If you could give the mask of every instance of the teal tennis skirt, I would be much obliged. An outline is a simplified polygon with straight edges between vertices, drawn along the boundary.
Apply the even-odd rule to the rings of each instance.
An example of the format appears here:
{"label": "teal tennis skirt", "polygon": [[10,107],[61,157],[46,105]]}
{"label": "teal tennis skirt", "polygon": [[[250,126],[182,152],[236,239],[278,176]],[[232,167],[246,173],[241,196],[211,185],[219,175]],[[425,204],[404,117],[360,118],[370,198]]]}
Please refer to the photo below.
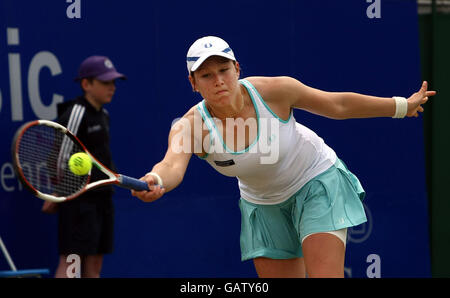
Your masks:
{"label": "teal tennis skirt", "polygon": [[367,221],[362,201],[365,196],[365,192],[356,176],[350,172],[339,158],[334,165],[308,182],[297,192],[287,200],[281,203],[273,205],[262,205],[251,203],[242,198],[239,202],[241,213],[241,231],[240,240],[242,261],[259,257],[265,257],[275,259],[286,259],[302,257],[301,239],[309,234],[323,232],[333,231],[358,225]]}

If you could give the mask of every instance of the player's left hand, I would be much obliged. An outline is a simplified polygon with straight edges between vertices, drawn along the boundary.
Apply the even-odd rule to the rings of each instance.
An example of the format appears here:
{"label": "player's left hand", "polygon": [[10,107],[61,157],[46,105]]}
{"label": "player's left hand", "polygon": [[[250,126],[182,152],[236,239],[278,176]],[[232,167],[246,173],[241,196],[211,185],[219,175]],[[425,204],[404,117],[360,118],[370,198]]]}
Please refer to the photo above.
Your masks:
{"label": "player's left hand", "polygon": [[424,81],[419,91],[413,94],[407,99],[408,101],[408,109],[407,116],[410,117],[418,117],[418,113],[424,111],[424,108],[421,106],[427,102],[430,96],[434,96],[436,93],[436,91],[427,91],[428,85],[427,81]]}

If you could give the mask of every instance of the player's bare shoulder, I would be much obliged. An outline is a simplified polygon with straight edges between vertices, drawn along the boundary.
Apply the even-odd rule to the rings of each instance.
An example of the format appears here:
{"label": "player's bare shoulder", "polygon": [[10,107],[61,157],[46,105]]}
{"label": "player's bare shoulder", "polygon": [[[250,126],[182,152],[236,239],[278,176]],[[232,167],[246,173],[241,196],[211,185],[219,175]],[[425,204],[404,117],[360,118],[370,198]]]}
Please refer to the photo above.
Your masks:
{"label": "player's bare shoulder", "polygon": [[254,77],[249,77],[245,79],[250,82],[264,99],[265,101],[270,102],[276,99],[278,100],[283,91],[284,90],[289,87],[289,84],[292,84],[293,79],[287,76],[267,77],[256,76]]}
{"label": "player's bare shoulder", "polygon": [[280,111],[280,116],[285,114],[289,115],[290,111],[290,99],[292,95],[292,85],[295,80],[292,78],[284,76],[279,76],[277,77],[250,77],[246,78],[255,88],[267,104],[273,109]]}
{"label": "player's bare shoulder", "polygon": [[244,79],[248,81],[249,81],[261,95],[262,96],[266,95],[271,89],[272,84],[273,86],[274,78],[272,77],[252,76],[254,77],[248,77]]}
{"label": "player's bare shoulder", "polygon": [[175,121],[172,126],[170,135],[171,143],[176,142],[180,142],[181,137],[185,140],[189,139],[190,141],[191,150],[190,152],[201,156],[204,155],[204,151],[202,147],[203,141],[205,137],[209,135],[209,131],[204,123],[201,115],[196,106],[195,106],[190,109],[180,118]]}
{"label": "player's bare shoulder", "polygon": [[171,128],[171,134],[183,134],[185,138],[186,137],[195,135],[193,129],[196,116],[195,108],[194,107],[189,110],[181,117],[173,121]]}

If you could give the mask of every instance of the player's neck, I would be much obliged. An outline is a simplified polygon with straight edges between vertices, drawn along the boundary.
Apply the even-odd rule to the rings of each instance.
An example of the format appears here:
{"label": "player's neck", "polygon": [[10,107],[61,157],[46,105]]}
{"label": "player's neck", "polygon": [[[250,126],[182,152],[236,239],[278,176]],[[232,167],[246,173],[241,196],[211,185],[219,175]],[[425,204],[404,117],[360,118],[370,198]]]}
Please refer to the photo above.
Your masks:
{"label": "player's neck", "polygon": [[245,106],[245,102],[244,97],[242,93],[239,93],[239,94],[237,98],[234,103],[230,106],[229,110],[225,111],[221,110],[220,109],[216,110],[211,106],[207,103],[207,107],[211,115],[212,116],[221,120],[225,120],[227,118],[234,118],[240,114],[243,110]]}

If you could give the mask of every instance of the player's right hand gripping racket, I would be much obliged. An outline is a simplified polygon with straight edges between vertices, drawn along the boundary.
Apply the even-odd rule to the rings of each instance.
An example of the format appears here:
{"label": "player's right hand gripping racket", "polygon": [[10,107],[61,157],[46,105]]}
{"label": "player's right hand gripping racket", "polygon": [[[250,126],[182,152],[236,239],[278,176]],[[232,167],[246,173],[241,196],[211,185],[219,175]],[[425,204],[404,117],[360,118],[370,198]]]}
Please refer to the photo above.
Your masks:
{"label": "player's right hand gripping racket", "polygon": [[[114,184],[121,187],[137,190],[149,190],[147,182],[115,173],[103,165],[93,156],[88,151],[78,138],[60,124],[46,120],[36,120],[24,124],[16,133],[12,145],[12,156],[14,168],[17,176],[26,188],[39,198],[55,202],[70,200],[91,189],[106,185]],[[108,177],[108,178],[90,183],[91,170],[87,175],[79,176],[71,172],[67,162],[73,153],[83,152],[89,155],[94,165]]]}

